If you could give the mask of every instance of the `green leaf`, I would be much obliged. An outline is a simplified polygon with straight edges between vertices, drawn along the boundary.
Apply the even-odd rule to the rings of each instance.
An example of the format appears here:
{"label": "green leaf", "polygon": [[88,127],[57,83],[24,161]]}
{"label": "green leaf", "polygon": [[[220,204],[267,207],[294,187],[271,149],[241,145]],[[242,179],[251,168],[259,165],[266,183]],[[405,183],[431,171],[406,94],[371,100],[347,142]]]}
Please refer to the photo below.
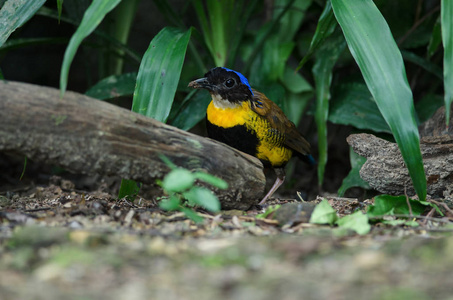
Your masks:
{"label": "green leaf", "polygon": [[102,100],[114,98],[123,96],[132,95],[134,92],[137,73],[133,72],[119,75],[113,75],[103,79],[90,88],[85,94],[91,97]]}
{"label": "green leaf", "polygon": [[228,183],[222,179],[208,173],[202,172],[197,172],[193,173],[196,179],[203,181],[217,188],[222,189],[227,189],[228,187]]}
{"label": "green leaf", "polygon": [[317,127],[318,137],[318,186],[322,186],[325,168],[327,161],[327,120],[329,111],[330,89],[332,78],[333,67],[337,61],[339,56],[343,51],[345,47],[345,42],[343,37],[339,34],[326,41],[316,55],[316,60],[312,71],[314,76],[316,92],[316,102],[315,119]]}
{"label": "green leaf", "polygon": [[289,91],[296,94],[298,93],[307,92],[311,92],[313,91],[313,87],[309,84],[301,74],[297,73],[292,69],[286,65],[283,76],[282,83]]}
{"label": "green leaf", "polygon": [[22,179],[25,174],[27,163],[27,158],[25,155],[23,169],[21,174],[19,180],[23,180]]}
{"label": "green leaf", "polygon": [[200,216],[193,210],[189,208],[183,207],[179,207],[179,210],[182,212],[189,218],[196,223],[202,223],[204,219]]}
{"label": "green leaf", "polygon": [[166,121],[172,105],[178,84],[187,47],[191,33],[191,28],[185,32],[178,29],[165,27],[152,40],[148,49],[143,57],[139,70],[134,95],[132,110],[162,122]]}
{"label": "green leaf", "polygon": [[368,216],[360,211],[357,211],[349,215],[347,215],[341,218],[337,221],[338,226],[341,227],[353,230],[357,233],[361,235],[367,234],[371,231],[371,227],[369,223]]}
{"label": "green leaf", "polygon": [[[374,198],[374,205],[369,206],[367,213],[369,217],[375,217],[387,215],[402,214],[409,215],[410,211],[408,206],[406,196],[399,196],[381,195]],[[425,210],[426,206],[419,201],[408,199],[411,206],[413,215],[418,215],[422,214]]]}
{"label": "green leaf", "polygon": [[428,46],[428,58],[432,57],[439,47],[441,45],[442,41],[441,28],[440,19],[439,17],[434,25]]}
{"label": "green leaf", "polygon": [[200,206],[212,212],[216,212],[220,211],[220,203],[217,197],[209,190],[203,187],[192,187],[189,191],[184,193],[184,197],[192,204]]}
{"label": "green leaf", "polygon": [[313,99],[314,92],[296,94],[288,92],[284,99],[284,105],[282,108],[285,114],[288,118],[290,120],[297,125],[303,117],[303,113],[307,106]]}
{"label": "green leaf", "polygon": [[120,188],[118,196],[118,199],[123,199],[121,198],[127,197],[128,200],[133,201],[134,201],[140,189],[140,185],[136,182],[134,180],[122,179]]}
{"label": "green leaf", "polygon": [[[248,72],[251,68],[256,59],[259,55],[258,54],[264,50],[268,50],[272,52],[271,45],[263,45],[268,41],[273,41],[271,34],[275,28],[279,25],[280,21],[294,3],[296,0],[288,0],[287,3],[272,20],[267,26],[263,26],[263,30],[261,34],[256,35],[255,42],[249,56],[243,69],[243,74],[248,74]],[[277,40],[277,44],[281,41]]]}
{"label": "green leaf", "polygon": [[419,199],[424,200],[426,196],[426,180],[420,148],[419,139],[411,90],[406,78],[403,60],[386,22],[372,0],[332,0],[332,7],[335,15],[343,31],[351,53],[359,66],[366,83],[378,106],[384,118],[391,129],[400,149],[405,162],[407,166]]}
{"label": "green leaf", "polygon": [[404,219],[395,219],[393,220],[384,220],[380,221],[381,223],[393,226],[398,226],[403,225],[413,227],[417,227],[421,225],[417,222],[413,220],[408,221]]}
{"label": "green leaf", "polygon": [[444,50],[444,58],[443,62],[444,76],[445,103],[446,119],[446,125],[449,126],[450,114],[450,107],[453,100],[453,1],[449,0],[441,0],[441,23],[442,39]]}
{"label": "green leaf", "polygon": [[62,15],[62,10],[63,0],[57,0],[57,4],[58,16],[58,21],[60,24],[61,13]]}
{"label": "green leaf", "polygon": [[0,51],[3,52],[19,48],[23,48],[36,45],[44,45],[48,46],[50,44],[64,44],[68,43],[69,39],[65,38],[54,37],[46,38],[48,37],[41,38],[43,37],[40,37],[36,38],[19,38],[11,39],[7,41],[0,47]]}
{"label": "green leaf", "polygon": [[323,199],[314,209],[309,221],[310,223],[321,224],[326,224],[333,225],[338,219],[336,212],[330,205],[326,199]]}
{"label": "green leaf", "polygon": [[363,165],[366,161],[366,158],[359,155],[355,153],[350,146],[350,157],[351,169],[348,175],[344,178],[341,186],[338,191],[338,196],[343,197],[345,193],[349,188],[354,187],[360,187],[366,189],[370,189],[369,184],[360,177],[360,171]]}
{"label": "green leaf", "polygon": [[276,205],[272,205],[267,207],[264,213],[258,214],[257,213],[256,218],[260,219],[264,219],[271,214],[277,211],[281,206],[282,205],[278,204]]}
{"label": "green leaf", "polygon": [[70,66],[79,47],[83,40],[94,31],[104,18],[106,14],[110,12],[121,0],[112,0],[108,1],[100,0],[93,0],[93,1],[86,11],[80,24],[76,31],[73,35],[66,49],[60,75],[60,92],[61,98],[66,91]]}
{"label": "green leaf", "polygon": [[159,207],[164,210],[169,211],[179,210],[180,208],[181,201],[180,198],[174,195],[172,195],[167,199],[161,200],[159,203]]}
{"label": "green leaf", "polygon": [[193,173],[186,169],[181,168],[177,168],[170,171],[164,178],[162,182],[162,188],[168,192],[181,192],[186,190],[193,186],[195,181],[195,177]]}
{"label": "green leaf", "polygon": [[391,133],[390,129],[384,119],[366,85],[361,83],[350,83],[341,85],[334,91],[334,96],[331,105],[328,119],[331,123],[346,125],[351,125],[359,129],[370,130],[377,132]]}
{"label": "green leaf", "polygon": [[0,27],[0,48],[8,38],[17,28],[21,26],[31,18],[36,12],[45,2],[45,0],[35,0],[31,1],[27,0],[7,0],[1,8],[0,11],[0,24],[2,24]]}
{"label": "green leaf", "polygon": [[171,169],[173,170],[177,168],[178,168],[168,157],[160,153],[158,155],[161,160]]}
{"label": "green leaf", "polygon": [[183,103],[176,116],[171,123],[174,126],[179,128],[183,130],[189,130],[199,122],[205,118],[206,114],[206,109],[212,99],[204,93],[199,92],[194,90],[195,91],[190,92],[186,99],[183,100]]}
{"label": "green leaf", "polygon": [[334,31],[336,27],[337,23],[334,16],[331,5],[331,1],[328,0],[321,15],[319,20],[313,37],[311,41],[309,49],[307,53],[300,62],[296,70],[301,69],[306,62],[318,48],[325,39],[331,35]]}

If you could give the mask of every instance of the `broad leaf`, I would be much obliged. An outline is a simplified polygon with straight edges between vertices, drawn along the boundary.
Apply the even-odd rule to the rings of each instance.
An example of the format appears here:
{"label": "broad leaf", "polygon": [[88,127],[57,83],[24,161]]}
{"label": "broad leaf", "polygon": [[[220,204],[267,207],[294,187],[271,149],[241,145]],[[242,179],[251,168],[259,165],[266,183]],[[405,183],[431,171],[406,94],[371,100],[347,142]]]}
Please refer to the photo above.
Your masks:
{"label": "broad leaf", "polygon": [[137,73],[133,72],[119,75],[113,75],[103,79],[90,88],[85,94],[91,97],[102,100],[114,98],[123,96],[132,95],[134,92]]}
{"label": "broad leaf", "polygon": [[310,218],[310,223],[321,224],[326,224],[333,225],[338,219],[336,212],[330,205],[326,199],[323,199],[320,203],[316,205]]}
{"label": "broad leaf", "polygon": [[426,199],[426,180],[420,148],[419,139],[411,90],[408,83],[401,54],[393,38],[388,25],[372,0],[332,0],[332,5],[336,18],[342,29],[350,50],[360,69],[367,85],[377,104],[384,118],[391,129],[400,149],[417,193],[421,200]]}
{"label": "broad leaf", "polygon": [[341,227],[353,230],[357,233],[361,235],[368,234],[371,229],[371,227],[369,223],[368,216],[360,211],[357,211],[349,215],[347,215],[341,218],[337,221],[338,226]]}
{"label": "broad leaf", "polygon": [[210,190],[203,187],[194,187],[188,191],[184,193],[184,197],[189,201],[189,203],[197,205],[202,207],[212,212],[216,212],[220,211],[220,203],[218,199]]}
{"label": "broad leaf", "polygon": [[181,168],[177,168],[170,171],[164,178],[162,182],[162,186],[165,191],[170,192],[180,192],[184,191],[193,186],[195,181],[195,177],[193,173],[186,169]]}
{"label": "broad leaf", "polygon": [[31,1],[27,0],[8,0],[3,5],[0,10],[0,47],[2,46],[11,34],[15,30],[22,25],[32,17],[36,12],[45,2],[45,0],[35,0]]}
{"label": "broad leaf", "polygon": [[335,91],[329,113],[329,121],[336,124],[351,125],[359,129],[370,130],[377,132],[391,133],[390,129],[386,123],[373,98],[365,84],[359,83],[349,83],[351,84],[340,85]]}
{"label": "broad leaf", "polygon": [[[369,217],[375,217],[387,215],[402,214],[409,215],[410,212],[409,209],[406,196],[399,196],[381,195],[374,198],[374,205],[369,206],[367,213]],[[413,215],[419,215],[424,212],[427,206],[415,200],[409,199]]]}
{"label": "broad leaf", "polygon": [[178,84],[187,47],[191,33],[191,28],[185,32],[178,29],[165,27],[152,40],[148,49],[142,59],[138,74],[134,95],[132,111],[139,113],[163,122],[167,120],[174,98]]}
{"label": "broad leaf", "polygon": [[134,201],[140,189],[141,184],[136,182],[137,181],[126,179],[122,179],[121,184],[118,195],[118,199],[123,199],[121,198],[127,197],[129,201]]}

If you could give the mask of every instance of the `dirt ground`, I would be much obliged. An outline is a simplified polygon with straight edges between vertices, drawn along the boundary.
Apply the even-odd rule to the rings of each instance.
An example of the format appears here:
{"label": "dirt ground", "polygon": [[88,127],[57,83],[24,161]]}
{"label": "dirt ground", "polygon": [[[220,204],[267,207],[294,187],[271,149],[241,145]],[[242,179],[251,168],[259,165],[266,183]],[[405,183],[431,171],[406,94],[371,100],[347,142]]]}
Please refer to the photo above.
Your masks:
{"label": "dirt ground", "polygon": [[[306,217],[291,221],[283,216],[256,217],[266,209],[254,208],[249,211],[227,211],[214,215],[199,211],[206,219],[202,224],[195,224],[180,213],[167,213],[158,209],[155,201],[140,197],[133,203],[118,199],[109,190],[109,182],[104,182],[95,189],[80,190],[70,179],[55,176],[41,179],[48,184],[26,183],[3,185],[0,192],[0,299],[16,299],[282,299],[453,299],[453,227],[447,218],[419,219],[420,227],[389,226],[380,223],[374,224],[370,233],[362,236],[333,227],[308,224]],[[341,216],[358,209],[364,209],[369,202],[329,197],[329,202]],[[296,200],[278,201],[287,207],[295,204]],[[4,171],[2,181],[7,182]]]}

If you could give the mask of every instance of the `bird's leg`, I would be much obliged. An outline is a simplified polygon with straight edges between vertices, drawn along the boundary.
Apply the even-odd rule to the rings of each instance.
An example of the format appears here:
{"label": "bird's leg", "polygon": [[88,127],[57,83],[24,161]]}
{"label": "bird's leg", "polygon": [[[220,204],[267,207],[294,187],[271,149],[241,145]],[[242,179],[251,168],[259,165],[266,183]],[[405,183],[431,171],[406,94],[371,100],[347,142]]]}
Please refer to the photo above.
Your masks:
{"label": "bird's leg", "polygon": [[276,180],[273,185],[269,191],[264,197],[259,204],[259,205],[263,205],[274,193],[283,183],[285,179],[285,170],[282,168],[275,168],[274,170],[277,176]]}

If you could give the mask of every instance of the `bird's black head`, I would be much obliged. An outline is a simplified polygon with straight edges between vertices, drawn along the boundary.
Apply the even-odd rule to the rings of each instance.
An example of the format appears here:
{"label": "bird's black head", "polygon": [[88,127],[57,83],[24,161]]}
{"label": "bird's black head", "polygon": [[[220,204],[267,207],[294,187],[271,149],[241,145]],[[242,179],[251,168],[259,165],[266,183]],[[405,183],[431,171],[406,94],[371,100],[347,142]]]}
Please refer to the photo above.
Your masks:
{"label": "bird's black head", "polygon": [[231,103],[239,103],[243,101],[247,101],[252,99],[253,93],[246,77],[240,73],[233,70],[221,67],[216,67],[207,72],[204,78],[195,80],[189,83],[189,87],[207,89],[215,100],[220,101],[227,101]]}

